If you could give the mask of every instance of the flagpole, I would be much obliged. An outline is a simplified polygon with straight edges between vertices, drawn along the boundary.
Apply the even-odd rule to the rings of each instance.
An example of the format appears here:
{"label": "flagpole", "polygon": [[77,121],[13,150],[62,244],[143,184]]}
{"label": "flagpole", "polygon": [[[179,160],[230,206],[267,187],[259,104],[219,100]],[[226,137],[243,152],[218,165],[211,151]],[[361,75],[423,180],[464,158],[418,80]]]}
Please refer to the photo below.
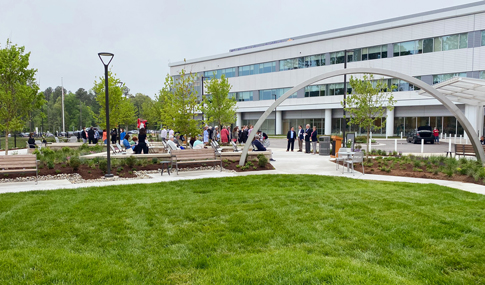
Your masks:
{"label": "flagpole", "polygon": [[65,134],[65,122],[64,105],[64,94],[63,83],[63,79],[61,76],[61,83],[62,99],[61,97],[62,105],[62,126],[63,126],[62,130]]}

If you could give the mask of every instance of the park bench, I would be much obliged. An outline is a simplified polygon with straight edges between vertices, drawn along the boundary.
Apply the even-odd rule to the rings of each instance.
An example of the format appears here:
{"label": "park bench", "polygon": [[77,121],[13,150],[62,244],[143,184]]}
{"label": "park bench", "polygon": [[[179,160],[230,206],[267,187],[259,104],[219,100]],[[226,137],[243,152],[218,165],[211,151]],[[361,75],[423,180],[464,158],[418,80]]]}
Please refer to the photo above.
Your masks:
{"label": "park bench", "polygon": [[216,151],[217,153],[221,153],[222,152],[222,148],[217,141],[213,140],[211,141],[211,145],[215,152]]}
{"label": "park bench", "polygon": [[0,173],[6,174],[15,173],[23,173],[36,172],[36,185],[38,178],[38,171],[37,160],[36,155],[4,155],[0,157]]}
{"label": "park bench", "polygon": [[239,152],[240,151],[237,146],[237,144],[233,141],[231,141],[231,144],[233,148],[234,153],[235,152]]}
{"label": "park bench", "polygon": [[476,156],[475,150],[474,149],[472,145],[462,144],[455,144],[455,157],[458,156]]}
{"label": "park bench", "polygon": [[209,163],[213,163],[215,168],[216,163],[220,163],[222,172],[222,162],[221,155],[213,150],[214,149],[197,149],[173,150],[171,151],[172,163],[172,169],[174,161],[176,168],[178,176],[178,164],[191,164],[198,163],[196,164]]}

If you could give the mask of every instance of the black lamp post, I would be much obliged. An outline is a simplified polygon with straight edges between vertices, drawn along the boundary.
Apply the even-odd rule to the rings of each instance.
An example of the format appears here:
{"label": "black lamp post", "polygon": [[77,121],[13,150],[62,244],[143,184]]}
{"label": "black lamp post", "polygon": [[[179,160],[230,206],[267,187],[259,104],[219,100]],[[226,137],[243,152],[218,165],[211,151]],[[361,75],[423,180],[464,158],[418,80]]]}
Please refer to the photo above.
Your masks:
{"label": "black lamp post", "polygon": [[[344,85],[343,104],[344,123],[343,134],[343,143],[346,147],[347,140],[346,142],[346,135],[347,121],[345,107],[346,109],[346,104],[347,86],[346,80],[348,75],[344,74]],[[344,69],[347,69],[347,50],[345,50],[344,53]]]}
{"label": "black lamp post", "polygon": [[[275,137],[277,134],[276,128],[277,114],[277,109],[275,106]],[[277,96],[276,94],[272,94],[272,96],[274,96],[276,102]]]}
{"label": "black lamp post", "polygon": [[[106,120],[106,124],[107,136],[109,133],[110,128],[109,121],[109,95],[108,72],[108,67],[114,56],[114,54],[113,53],[103,52],[99,52],[98,55],[103,64],[105,68],[105,100]],[[111,139],[107,138],[107,172],[104,177],[110,178],[108,177],[113,177],[113,174],[111,174],[110,151],[110,140]],[[103,58],[107,61],[108,61],[106,64]]]}

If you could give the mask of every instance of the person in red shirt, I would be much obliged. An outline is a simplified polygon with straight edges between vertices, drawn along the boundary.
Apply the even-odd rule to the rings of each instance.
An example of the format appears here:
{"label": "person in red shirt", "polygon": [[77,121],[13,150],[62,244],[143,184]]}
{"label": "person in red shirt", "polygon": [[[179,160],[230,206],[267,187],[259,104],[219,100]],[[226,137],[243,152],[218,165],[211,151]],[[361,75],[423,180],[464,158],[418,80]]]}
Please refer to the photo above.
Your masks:
{"label": "person in red shirt", "polygon": [[439,131],[435,126],[433,132],[433,133],[435,141],[435,142],[439,144]]}

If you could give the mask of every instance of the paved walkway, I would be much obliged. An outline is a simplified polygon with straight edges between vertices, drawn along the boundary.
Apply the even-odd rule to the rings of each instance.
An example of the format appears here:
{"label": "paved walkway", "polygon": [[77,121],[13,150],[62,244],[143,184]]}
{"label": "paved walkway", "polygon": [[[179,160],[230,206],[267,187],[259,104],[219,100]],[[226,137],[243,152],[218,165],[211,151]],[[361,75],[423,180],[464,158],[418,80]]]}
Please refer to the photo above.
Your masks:
{"label": "paved walkway", "polygon": [[173,181],[206,178],[214,178],[264,174],[310,174],[332,176],[346,177],[358,179],[403,182],[408,182],[421,184],[432,183],[444,186],[455,188],[474,193],[485,194],[485,186],[473,184],[451,181],[416,178],[381,175],[363,175],[360,173],[351,174],[346,171],[342,174],[341,168],[338,172],[335,169],[335,164],[330,161],[328,156],[323,156],[293,152],[286,152],[285,149],[273,149],[273,156],[276,161],[272,163],[276,169],[271,171],[244,172],[240,173],[213,171],[215,170],[180,172],[178,176],[174,173],[170,176],[165,172],[163,176],[159,174],[152,174],[150,179],[139,179],[115,181],[97,182],[78,184],[72,184],[66,180],[39,181],[37,185],[33,182],[22,182],[0,183],[0,193],[18,192],[38,190],[72,189],[97,186],[110,186]]}

